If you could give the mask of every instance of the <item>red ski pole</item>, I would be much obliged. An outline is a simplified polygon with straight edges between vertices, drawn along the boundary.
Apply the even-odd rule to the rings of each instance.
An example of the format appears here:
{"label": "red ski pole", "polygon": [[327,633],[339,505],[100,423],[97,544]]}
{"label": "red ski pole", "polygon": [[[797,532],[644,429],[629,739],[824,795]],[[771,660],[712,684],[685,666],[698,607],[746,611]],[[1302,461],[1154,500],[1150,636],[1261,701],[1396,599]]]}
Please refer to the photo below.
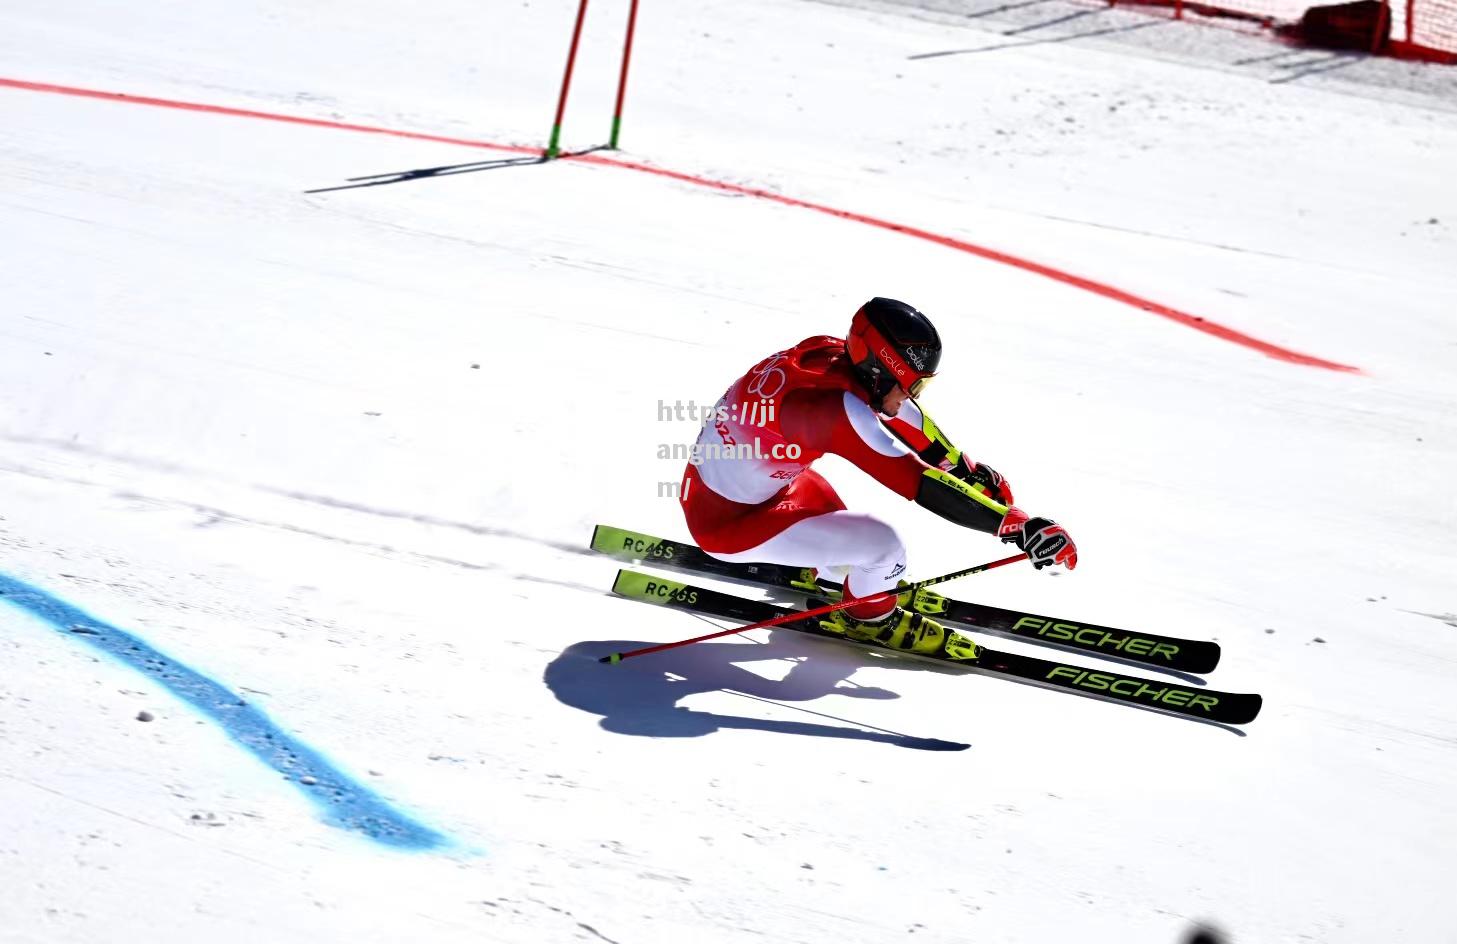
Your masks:
{"label": "red ski pole", "polygon": [[608,148],[613,150],[617,149],[625,95],[625,91],[638,7],[638,0],[631,0],[626,38],[624,48],[619,85],[617,95]]}
{"label": "red ski pole", "polygon": [[574,27],[560,95],[548,146],[543,156],[548,160],[557,157],[564,113],[567,101],[568,93],[584,19],[589,0],[581,0]]}
{"label": "red ski pole", "polygon": [[947,582],[1027,559],[1026,552],[1016,555],[913,583],[905,587],[857,598],[847,598],[835,603],[804,611],[795,611],[755,623],[693,638],[613,654],[599,658],[600,663],[616,664],[625,659],[682,647],[695,643],[753,630],[771,627],[822,615],[864,602],[880,601],[892,598],[900,594]]}

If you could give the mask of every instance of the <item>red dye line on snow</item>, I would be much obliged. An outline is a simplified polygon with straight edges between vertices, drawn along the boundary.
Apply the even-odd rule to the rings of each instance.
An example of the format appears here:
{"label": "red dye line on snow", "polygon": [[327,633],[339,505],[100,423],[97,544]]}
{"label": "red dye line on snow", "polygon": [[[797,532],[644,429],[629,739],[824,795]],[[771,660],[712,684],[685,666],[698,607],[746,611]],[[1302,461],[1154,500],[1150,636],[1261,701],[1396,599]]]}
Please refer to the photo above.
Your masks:
{"label": "red dye line on snow", "polygon": [[[1033,273],[1120,303],[1125,304],[1285,362],[1345,372],[1361,373],[1359,368],[1308,355],[1261,340],[1228,327],[1093,280],[949,236],[760,189],[715,180],[640,163],[592,155],[563,155],[560,159],[638,171],[720,191],[758,198],[892,231]],[[525,154],[542,154],[541,148],[499,144],[483,141],[243,109],[25,81],[0,77],[0,87],[81,97],[351,131]]]}
{"label": "red dye line on snow", "polygon": [[945,235],[857,213],[797,199],[761,189],[722,182],[647,165],[588,155],[571,158],[580,162],[604,164],[653,174],[733,193],[765,199],[900,233],[1040,275],[1112,300],[1129,305],[1286,362],[1346,372],[1361,373],[1359,368],[1300,353],[1253,337],[1231,328],[1090,279]]}
{"label": "red dye line on snow", "polygon": [[215,105],[196,103],[18,80],[0,77],[0,86],[25,90],[191,111],[257,119],[316,127],[337,129],[520,153],[540,154],[540,148],[496,144],[482,141],[398,130],[319,119],[302,117]]}

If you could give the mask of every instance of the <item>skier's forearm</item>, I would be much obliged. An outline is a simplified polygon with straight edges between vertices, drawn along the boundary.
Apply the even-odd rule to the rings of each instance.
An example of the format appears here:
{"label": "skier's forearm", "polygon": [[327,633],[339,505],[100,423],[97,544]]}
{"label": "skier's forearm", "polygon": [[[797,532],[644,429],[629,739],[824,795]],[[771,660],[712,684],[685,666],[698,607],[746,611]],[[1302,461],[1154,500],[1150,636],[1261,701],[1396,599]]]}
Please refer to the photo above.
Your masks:
{"label": "skier's forearm", "polygon": [[[901,415],[886,424],[898,438],[914,451],[921,460],[932,466],[939,466],[947,459],[952,467],[961,459],[962,453],[950,441],[918,403],[911,402],[902,408]],[[908,411],[917,421],[908,420],[905,416]]]}
{"label": "skier's forearm", "polygon": [[922,432],[930,441],[930,446],[921,452],[921,458],[930,465],[939,466],[944,458],[954,467],[962,456],[961,450],[954,446],[929,416],[922,410]]}
{"label": "skier's forearm", "polygon": [[959,525],[990,534],[996,534],[1009,508],[987,494],[982,488],[963,481],[945,471],[935,467],[924,469],[915,500],[918,504],[938,515]]}

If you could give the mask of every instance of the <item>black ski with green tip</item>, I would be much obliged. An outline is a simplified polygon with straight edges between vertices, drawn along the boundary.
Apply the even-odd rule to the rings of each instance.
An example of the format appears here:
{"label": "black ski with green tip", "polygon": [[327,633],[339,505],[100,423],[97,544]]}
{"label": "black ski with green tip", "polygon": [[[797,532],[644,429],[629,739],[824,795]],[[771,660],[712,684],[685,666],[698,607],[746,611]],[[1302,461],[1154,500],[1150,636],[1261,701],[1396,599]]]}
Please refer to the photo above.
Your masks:
{"label": "black ski with green tip", "polygon": [[[932,661],[1029,682],[1196,719],[1228,725],[1246,724],[1255,719],[1263,703],[1259,694],[1237,694],[1183,686],[1163,681],[1116,674],[979,646],[973,661],[941,654],[919,654],[886,649],[870,643],[862,643],[822,628],[816,619],[783,623],[778,627],[830,639],[872,651]],[[628,598],[720,618],[751,623],[794,613],[798,610],[625,569],[619,571],[612,592]]]}
{"label": "black ski with green tip", "polygon": [[[930,590],[921,590],[912,602],[913,609],[936,619],[965,627],[1181,672],[1206,673],[1215,669],[1221,655],[1218,643],[1137,632],[1083,622],[1075,622],[946,597]],[[617,558],[810,595],[838,595],[841,584],[816,578],[811,570],[771,564],[731,563],[713,558],[692,544],[602,525],[595,526],[591,549]]]}

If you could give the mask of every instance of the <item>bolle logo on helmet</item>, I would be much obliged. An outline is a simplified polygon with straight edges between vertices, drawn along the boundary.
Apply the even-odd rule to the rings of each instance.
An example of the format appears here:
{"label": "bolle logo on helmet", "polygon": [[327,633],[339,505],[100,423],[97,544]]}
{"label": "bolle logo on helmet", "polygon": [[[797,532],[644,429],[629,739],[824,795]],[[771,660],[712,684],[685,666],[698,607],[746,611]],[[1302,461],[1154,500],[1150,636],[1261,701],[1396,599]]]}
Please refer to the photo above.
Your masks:
{"label": "bolle logo on helmet", "polygon": [[905,359],[919,372],[925,372],[925,363],[924,354],[920,347],[908,347],[905,352]]}
{"label": "bolle logo on helmet", "polygon": [[880,360],[894,373],[898,380],[908,373],[907,366],[893,350],[887,345],[882,345],[878,353]]}

